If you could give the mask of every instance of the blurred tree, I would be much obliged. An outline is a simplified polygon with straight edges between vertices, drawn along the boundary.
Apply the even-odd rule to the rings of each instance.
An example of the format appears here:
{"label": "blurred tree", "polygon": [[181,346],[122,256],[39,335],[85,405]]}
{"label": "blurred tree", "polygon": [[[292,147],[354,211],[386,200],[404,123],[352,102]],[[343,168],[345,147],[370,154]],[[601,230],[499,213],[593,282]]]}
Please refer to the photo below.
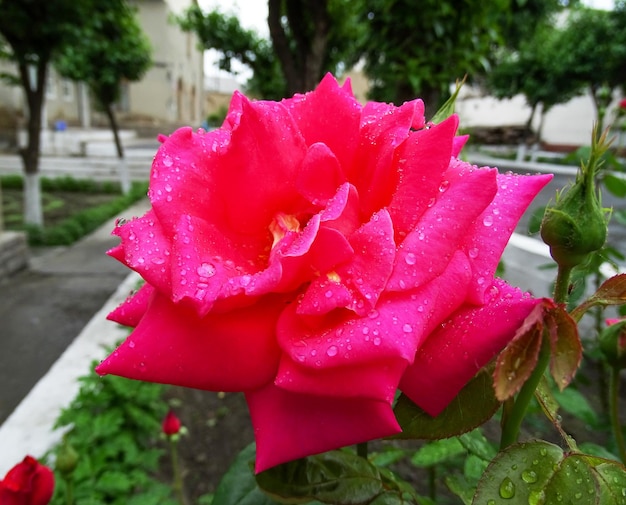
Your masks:
{"label": "blurred tree", "polygon": [[489,2],[478,0],[424,0],[417,6],[412,0],[360,0],[361,21],[369,28],[364,38],[365,70],[372,84],[371,95],[374,99],[401,103],[418,96],[423,98],[427,106],[427,117],[431,115],[448,95],[450,83],[466,74],[472,82],[489,71],[498,47],[509,46],[515,47],[525,40],[539,23],[564,6],[561,0],[496,0]]}
{"label": "blurred tree", "polygon": [[108,0],[96,2],[88,20],[81,25],[75,26],[73,32],[73,43],[66,44],[57,54],[54,63],[60,74],[73,80],[85,82],[93,96],[108,118],[113,134],[118,156],[121,162],[122,186],[126,193],[130,188],[130,181],[125,177],[124,152],[115,115],[114,105],[120,97],[121,81],[139,81],[152,64],[150,43],[137,21],[134,9],[124,0]]}
{"label": "blurred tree", "polygon": [[[541,105],[542,123],[544,115],[555,105],[566,102],[585,91],[582,83],[574,79],[573,70],[576,64],[573,54],[561,42],[560,30],[544,24],[534,32],[529,39],[520,42],[517,51],[506,50],[501,53],[499,61],[494,66],[486,78],[487,88],[496,98],[511,98],[519,94],[523,95],[531,109],[526,128],[529,133],[536,109]],[[541,138],[541,125],[536,137]]]}
{"label": "blurred tree", "polygon": [[561,33],[560,42],[564,51],[570,52],[573,64],[572,69],[573,78],[588,88],[593,99],[601,132],[603,120],[616,88],[626,86],[626,3],[622,1],[617,4],[614,11],[597,10],[584,7],[574,9]]}
{"label": "blurred tree", "polygon": [[179,20],[183,29],[196,32],[206,49],[216,49],[220,54],[219,67],[228,71],[232,71],[232,60],[236,60],[252,69],[253,77],[248,83],[248,91],[268,99],[278,99],[314,88],[325,72],[339,73],[355,64],[360,56],[357,41],[365,29],[359,22],[354,2],[349,0],[268,0],[268,23],[271,42],[260,37],[256,32],[242,28],[237,18],[215,10],[205,14],[197,5],[193,5]]}
{"label": "blurred tree", "polygon": [[91,14],[91,0],[83,0],[77,2],[73,0],[0,0],[0,35],[5,41],[9,58],[15,62],[18,73],[16,77],[22,87],[27,105],[27,144],[20,152],[23,161],[24,177],[25,223],[42,226],[43,222],[39,181],[39,166],[42,107],[48,66],[52,58],[67,42],[71,37],[75,26],[85,23]]}

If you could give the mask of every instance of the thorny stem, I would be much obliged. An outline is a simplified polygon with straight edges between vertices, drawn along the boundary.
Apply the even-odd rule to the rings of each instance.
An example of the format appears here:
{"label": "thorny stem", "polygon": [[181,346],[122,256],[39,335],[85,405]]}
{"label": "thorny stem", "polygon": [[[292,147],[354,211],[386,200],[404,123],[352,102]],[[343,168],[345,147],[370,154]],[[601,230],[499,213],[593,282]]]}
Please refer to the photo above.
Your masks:
{"label": "thorny stem", "polygon": [[619,412],[618,408],[619,402],[619,391],[620,379],[619,370],[615,367],[611,367],[610,386],[610,392],[609,399],[611,424],[621,461],[626,465],[626,448],[619,418]]}
{"label": "thorny stem", "polygon": [[177,498],[179,505],[186,505],[183,492],[183,483],[178,459],[177,442],[173,437],[169,437],[172,467],[173,475],[173,488]]}
{"label": "thorny stem", "polygon": [[[536,366],[528,379],[523,385],[521,389],[507,413],[503,423],[500,447],[500,451],[516,442],[518,438],[521,425],[529,405],[549,363],[550,359],[550,346],[548,337],[544,334]],[[553,299],[557,303],[566,303],[568,296],[569,284],[572,268],[559,266],[554,291]]]}

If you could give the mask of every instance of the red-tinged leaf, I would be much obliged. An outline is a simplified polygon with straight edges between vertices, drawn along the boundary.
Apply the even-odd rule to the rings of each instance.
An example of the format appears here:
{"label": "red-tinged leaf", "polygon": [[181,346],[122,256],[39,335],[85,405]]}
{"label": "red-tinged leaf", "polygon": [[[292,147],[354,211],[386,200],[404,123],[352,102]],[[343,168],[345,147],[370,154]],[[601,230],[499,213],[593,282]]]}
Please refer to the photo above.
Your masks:
{"label": "red-tinged leaf", "polygon": [[526,319],[512,340],[497,358],[494,373],[494,385],[496,397],[501,402],[506,400],[516,394],[532,373],[536,365],[541,347],[544,326],[542,318],[544,311],[543,305],[537,305]]}
{"label": "red-tinged leaf", "polygon": [[572,311],[571,314],[574,320],[579,321],[587,310],[594,306],[599,305],[605,306],[612,305],[619,305],[626,304],[626,274],[620,274],[610,278],[604,282],[592,296]]}
{"label": "red-tinged leaf", "polygon": [[558,387],[561,391],[570,384],[580,365],[582,358],[583,348],[579,337],[577,324],[567,312],[563,306],[556,306],[550,310],[548,317],[546,317],[550,338],[551,353],[550,362],[550,372]]}
{"label": "red-tinged leaf", "polygon": [[620,274],[610,278],[603,283],[592,297],[602,300],[603,303],[608,304],[619,304],[626,303],[626,274]]}

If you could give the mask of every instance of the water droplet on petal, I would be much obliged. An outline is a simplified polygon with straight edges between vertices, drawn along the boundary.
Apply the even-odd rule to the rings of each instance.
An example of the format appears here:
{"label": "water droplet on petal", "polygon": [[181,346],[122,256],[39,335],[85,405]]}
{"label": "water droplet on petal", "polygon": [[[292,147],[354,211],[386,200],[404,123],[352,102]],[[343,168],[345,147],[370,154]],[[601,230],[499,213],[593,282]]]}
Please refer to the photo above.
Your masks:
{"label": "water droplet on petal", "polygon": [[451,183],[447,180],[443,180],[445,181],[442,181],[439,187],[439,191],[442,193],[446,191],[448,188],[450,184]]}
{"label": "water droplet on petal", "polygon": [[406,333],[410,333],[414,330],[413,329],[411,325],[407,323],[408,324],[404,324],[403,329],[404,332]]}
{"label": "water droplet on petal", "polygon": [[215,269],[214,265],[213,265],[209,263],[202,263],[197,269],[197,274],[201,277],[210,277],[214,275],[216,270]]}
{"label": "water droplet on petal", "polygon": [[328,348],[326,352],[329,357],[332,357],[337,355],[338,351],[337,347],[333,345]]}
{"label": "water droplet on petal", "polygon": [[168,156],[164,156],[162,162],[165,167],[171,167],[173,164],[173,160]]}
{"label": "water droplet on petal", "polygon": [[375,337],[373,340],[374,345],[379,346],[381,343],[381,338],[379,337]]}
{"label": "water droplet on petal", "polygon": [[468,252],[468,256],[473,259],[474,259],[478,256],[479,252],[478,248],[471,248]]}
{"label": "water droplet on petal", "polygon": [[492,215],[488,215],[483,218],[483,225],[487,227],[489,227],[493,225],[493,217]]}
{"label": "water droplet on petal", "polygon": [[135,343],[135,342],[131,340],[130,342],[129,340],[129,346],[130,348],[134,348],[136,344]]}
{"label": "water droplet on petal", "polygon": [[415,265],[416,263],[416,257],[414,253],[410,252],[405,256],[405,262],[409,265]]}
{"label": "water droplet on petal", "polygon": [[331,298],[333,295],[332,291],[330,290],[329,290],[325,292],[325,297],[327,298]]}

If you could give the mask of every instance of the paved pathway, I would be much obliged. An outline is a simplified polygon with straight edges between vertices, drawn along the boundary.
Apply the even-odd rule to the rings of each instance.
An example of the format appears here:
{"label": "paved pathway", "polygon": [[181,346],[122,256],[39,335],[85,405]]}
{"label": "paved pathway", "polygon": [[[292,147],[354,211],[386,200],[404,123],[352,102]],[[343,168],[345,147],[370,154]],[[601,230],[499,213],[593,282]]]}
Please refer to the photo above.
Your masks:
{"label": "paved pathway", "polygon": [[[6,419],[23,398],[64,351],[129,274],[129,270],[104,253],[118,243],[118,239],[109,235],[116,219],[112,219],[95,232],[69,247],[56,248],[40,256],[32,258],[30,268],[20,272],[0,283],[0,425]],[[120,214],[127,218],[142,215],[148,207],[148,200],[143,200]],[[0,443],[0,464],[3,459],[3,448]],[[80,364],[86,373],[89,362]]]}

